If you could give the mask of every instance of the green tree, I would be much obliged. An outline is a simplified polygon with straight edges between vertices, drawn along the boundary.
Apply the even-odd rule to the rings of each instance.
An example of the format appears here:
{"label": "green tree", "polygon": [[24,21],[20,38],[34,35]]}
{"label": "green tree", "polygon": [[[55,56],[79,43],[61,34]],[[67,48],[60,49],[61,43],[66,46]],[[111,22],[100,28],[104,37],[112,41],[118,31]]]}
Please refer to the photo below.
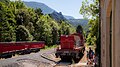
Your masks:
{"label": "green tree", "polygon": [[31,17],[27,9],[20,9],[18,10],[17,11],[16,16],[16,20],[18,25],[26,25],[24,26],[28,25],[29,21],[30,23]]}
{"label": "green tree", "polygon": [[26,7],[22,1],[21,0],[17,0],[16,2],[15,0],[16,8],[17,9],[24,9],[22,8],[26,9]]}
{"label": "green tree", "polygon": [[50,17],[47,15],[42,15],[36,23],[37,25],[35,29],[36,31],[36,35],[39,35],[39,38],[38,36],[34,38],[36,38],[40,40],[44,40],[48,46],[49,45],[50,45],[52,41],[51,42],[52,39],[51,38],[52,34],[51,36],[52,31],[52,27],[50,26],[51,24],[50,25],[51,21],[50,23]]}
{"label": "green tree", "polygon": [[62,20],[60,27],[61,34],[65,35],[66,34],[67,35],[69,31],[69,29],[67,32],[67,28],[70,27],[63,21]]}
{"label": "green tree", "polygon": [[78,33],[82,33],[81,34],[83,33],[83,29],[81,25],[78,25],[76,29],[77,34]]}
{"label": "green tree", "polygon": [[99,36],[98,27],[99,19],[98,21],[99,17],[99,1],[97,0],[91,0],[91,2],[88,2],[88,0],[86,0],[82,2],[82,6],[80,10],[80,12],[84,17],[89,19],[89,24],[90,26],[89,31],[90,31],[87,37],[87,42],[89,45],[93,45],[98,44],[97,41],[98,39],[99,41]]}
{"label": "green tree", "polygon": [[86,0],[82,2],[82,7],[80,8],[80,12],[84,17],[89,19],[89,27],[90,25],[89,32],[87,37],[87,41],[88,45],[96,45],[96,53],[100,53],[100,39],[99,35],[100,37],[99,29],[99,25],[98,27],[99,23],[99,0],[89,0],[91,1]]}
{"label": "green tree", "polygon": [[30,33],[28,29],[26,29],[26,27],[22,25],[19,25],[17,29],[16,30],[16,35],[17,33],[16,38],[17,36],[16,41],[32,41],[33,39],[33,37]]}
{"label": "green tree", "polygon": [[6,41],[15,41],[15,37],[16,39],[15,34],[15,26],[16,28],[15,23],[16,25],[15,17],[11,9],[6,6],[3,2],[0,2],[0,34],[1,36],[0,37],[1,41],[5,42]]}
{"label": "green tree", "polygon": [[38,9],[35,9],[35,13],[37,13],[37,15],[43,15],[42,10],[40,8],[36,8]]}
{"label": "green tree", "polygon": [[3,4],[8,5],[10,1],[11,0],[0,0],[0,2],[5,3]]}
{"label": "green tree", "polygon": [[54,46],[57,42],[58,40],[58,36],[57,27],[56,29],[53,25],[52,32],[52,43]]}

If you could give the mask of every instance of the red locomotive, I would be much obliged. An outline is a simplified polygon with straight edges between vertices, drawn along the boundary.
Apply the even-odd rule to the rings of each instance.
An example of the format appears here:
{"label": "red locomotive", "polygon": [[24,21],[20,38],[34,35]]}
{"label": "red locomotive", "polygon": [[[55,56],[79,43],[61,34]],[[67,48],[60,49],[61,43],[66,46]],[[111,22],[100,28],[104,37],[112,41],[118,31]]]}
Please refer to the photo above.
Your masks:
{"label": "red locomotive", "polygon": [[32,52],[37,52],[41,49],[39,48],[44,48],[45,44],[43,41],[39,41],[41,42],[0,42],[0,58],[9,58],[13,56],[11,55],[20,54],[24,54]]}
{"label": "red locomotive", "polygon": [[60,38],[60,44],[58,48],[56,50],[56,54],[55,52],[56,57],[60,57],[62,59],[60,60],[65,60],[65,59],[69,60],[72,59],[76,62],[78,62],[84,53],[85,50],[84,41],[83,35],[79,33],[74,33],[76,34],[68,35],[62,35]]}

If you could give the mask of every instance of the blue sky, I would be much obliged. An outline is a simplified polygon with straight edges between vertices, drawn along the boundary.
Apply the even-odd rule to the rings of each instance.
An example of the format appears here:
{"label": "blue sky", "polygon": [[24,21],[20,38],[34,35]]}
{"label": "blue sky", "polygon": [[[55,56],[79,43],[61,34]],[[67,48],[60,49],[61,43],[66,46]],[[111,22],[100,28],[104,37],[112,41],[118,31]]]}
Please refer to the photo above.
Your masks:
{"label": "blue sky", "polygon": [[57,11],[58,12],[62,12],[63,16],[64,15],[72,16],[77,19],[79,18],[83,18],[82,15],[80,15],[79,11],[82,4],[82,1],[84,0],[21,0],[24,1],[29,1],[27,2],[31,1],[40,2],[45,4],[51,8]]}

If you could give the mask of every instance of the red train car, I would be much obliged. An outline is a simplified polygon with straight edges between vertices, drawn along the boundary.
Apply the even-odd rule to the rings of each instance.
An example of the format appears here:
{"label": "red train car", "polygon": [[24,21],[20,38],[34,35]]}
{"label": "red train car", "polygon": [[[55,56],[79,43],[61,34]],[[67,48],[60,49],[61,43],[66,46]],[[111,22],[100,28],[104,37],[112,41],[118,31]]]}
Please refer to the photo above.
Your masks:
{"label": "red train car", "polygon": [[32,52],[36,52],[40,50],[40,48],[44,48],[45,44],[43,41],[39,41],[41,42],[0,42],[0,58],[8,58],[13,56],[11,55],[20,54],[24,54]]}
{"label": "red train car", "polygon": [[29,47],[30,51],[35,52],[40,51],[40,48],[44,48],[45,47],[45,43],[42,41],[40,42],[36,42],[28,43],[31,45]]}
{"label": "red train car", "polygon": [[56,54],[55,52],[56,57],[59,57],[63,60],[68,59],[66,60],[71,60],[72,59],[76,62],[78,62],[82,56],[85,50],[84,41],[83,35],[82,34],[74,33],[76,34],[68,35],[62,35],[60,38],[60,44],[58,48],[56,50]]}

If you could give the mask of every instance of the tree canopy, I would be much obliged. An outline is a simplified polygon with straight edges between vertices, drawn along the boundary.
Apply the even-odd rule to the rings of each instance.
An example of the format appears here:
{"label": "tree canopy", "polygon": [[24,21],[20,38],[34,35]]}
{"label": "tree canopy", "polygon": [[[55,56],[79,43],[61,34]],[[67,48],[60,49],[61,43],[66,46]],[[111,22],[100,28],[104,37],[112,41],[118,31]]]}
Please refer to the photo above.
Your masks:
{"label": "tree canopy", "polygon": [[98,28],[100,27],[98,27],[99,21],[99,1],[97,0],[91,0],[87,1],[89,0],[84,0],[82,3],[82,5],[80,9],[80,15],[81,13],[84,17],[85,18],[89,19],[89,21],[88,25],[90,26],[88,35],[86,39],[87,41],[88,46],[89,45],[93,45],[98,44],[97,42],[99,39],[99,32]]}
{"label": "tree canopy", "polygon": [[100,23],[99,19],[100,21],[99,13],[99,9],[100,11],[99,7],[100,9],[99,0],[89,0],[91,1],[86,0],[82,2],[82,7],[80,8],[80,12],[84,17],[89,19],[89,24],[88,25],[90,26],[88,35],[86,37],[86,41],[88,45],[95,45],[96,47],[95,51],[98,56],[100,53],[100,44],[101,46],[100,41],[100,31],[99,33],[100,29],[99,24],[100,26],[99,21]]}

